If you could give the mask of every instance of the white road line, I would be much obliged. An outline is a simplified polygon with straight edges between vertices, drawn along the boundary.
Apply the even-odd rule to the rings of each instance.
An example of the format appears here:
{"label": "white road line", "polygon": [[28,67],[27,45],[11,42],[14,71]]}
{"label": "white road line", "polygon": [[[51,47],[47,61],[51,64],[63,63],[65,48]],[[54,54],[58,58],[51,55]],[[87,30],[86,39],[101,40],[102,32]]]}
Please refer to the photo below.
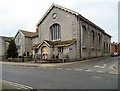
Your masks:
{"label": "white road line", "polygon": [[119,63],[117,62],[108,67],[111,69],[115,71],[118,71],[112,67],[117,64]]}
{"label": "white road line", "polygon": [[98,65],[96,66],[93,67],[101,68],[105,68],[106,64],[105,64],[102,66]]}
{"label": "white road line", "polygon": [[17,83],[4,80],[1,80],[5,83],[11,85],[14,87],[17,87],[19,89],[34,89],[32,87],[24,85]]}
{"label": "white road line", "polygon": [[100,68],[105,68],[106,64],[103,64],[105,65]]}
{"label": "white road line", "polygon": [[116,72],[108,72],[111,74],[119,74]]}
{"label": "white road line", "polygon": [[82,71],[84,69],[73,69],[76,71]]}
{"label": "white road line", "polygon": [[98,71],[95,72],[104,73],[103,71],[100,70]]}
{"label": "white road line", "polygon": [[93,70],[90,69],[86,69],[88,70],[84,70],[90,72]]}

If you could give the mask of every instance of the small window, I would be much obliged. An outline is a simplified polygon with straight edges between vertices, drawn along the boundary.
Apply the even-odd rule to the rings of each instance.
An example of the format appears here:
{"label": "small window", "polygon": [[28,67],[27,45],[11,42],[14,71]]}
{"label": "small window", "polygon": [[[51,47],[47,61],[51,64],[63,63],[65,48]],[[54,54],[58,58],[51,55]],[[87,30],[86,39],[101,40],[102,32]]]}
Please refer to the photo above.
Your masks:
{"label": "small window", "polygon": [[58,47],[58,52],[63,52],[63,47]]}

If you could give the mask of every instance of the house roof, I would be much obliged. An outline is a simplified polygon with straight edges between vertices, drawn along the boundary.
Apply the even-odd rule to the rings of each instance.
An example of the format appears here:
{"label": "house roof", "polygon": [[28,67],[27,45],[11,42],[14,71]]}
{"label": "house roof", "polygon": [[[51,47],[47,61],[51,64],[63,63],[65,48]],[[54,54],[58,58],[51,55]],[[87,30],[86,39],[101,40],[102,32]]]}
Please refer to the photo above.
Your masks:
{"label": "house roof", "polygon": [[76,39],[71,39],[73,40],[69,40],[61,41],[62,40],[54,41],[44,40],[44,41],[33,46],[33,48],[39,48],[39,47],[42,43],[46,43],[50,46],[69,46],[75,43],[76,41]]}
{"label": "house roof", "polygon": [[22,30],[20,29],[17,33],[14,38],[14,40],[19,33],[20,33],[24,36],[29,38],[38,37],[39,35],[38,31],[34,32],[26,31],[27,30]]}
{"label": "house roof", "polygon": [[10,42],[13,37],[1,36],[0,36],[2,39],[3,40],[7,42]]}
{"label": "house roof", "polygon": [[53,3],[43,16],[36,25],[38,27],[41,23],[46,17],[53,8],[55,7],[70,13],[77,16],[78,17],[85,21],[93,26],[95,26],[95,27],[106,35],[110,37],[112,37],[110,35],[106,33],[103,29],[96,25],[92,22],[88,20],[88,19],[84,17],[80,14],[78,13],[80,12],[76,12],[67,8],[61,6]]}
{"label": "house roof", "polygon": [[23,30],[19,30],[26,36],[24,37],[35,37],[39,35],[38,32],[31,32]]}
{"label": "house roof", "polygon": [[75,43],[76,39],[71,39],[73,40],[69,40],[61,41],[62,40],[55,41],[51,41],[45,40],[49,45],[56,46],[67,46],[72,44]]}
{"label": "house roof", "polygon": [[39,43],[34,45],[33,44],[32,49],[35,49],[41,44]]}

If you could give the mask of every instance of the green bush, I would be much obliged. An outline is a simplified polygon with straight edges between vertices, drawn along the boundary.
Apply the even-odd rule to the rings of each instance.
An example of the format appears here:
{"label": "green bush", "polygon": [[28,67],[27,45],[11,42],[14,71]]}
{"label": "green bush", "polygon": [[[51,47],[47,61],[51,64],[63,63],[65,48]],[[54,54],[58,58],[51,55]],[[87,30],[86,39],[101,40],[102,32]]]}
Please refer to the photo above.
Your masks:
{"label": "green bush", "polygon": [[27,57],[25,57],[24,60],[24,62],[27,62],[31,61],[31,58]]}
{"label": "green bush", "polygon": [[[14,62],[22,62],[23,58],[8,58],[7,61]],[[31,58],[25,57],[24,60],[24,62],[27,62],[31,61]]]}

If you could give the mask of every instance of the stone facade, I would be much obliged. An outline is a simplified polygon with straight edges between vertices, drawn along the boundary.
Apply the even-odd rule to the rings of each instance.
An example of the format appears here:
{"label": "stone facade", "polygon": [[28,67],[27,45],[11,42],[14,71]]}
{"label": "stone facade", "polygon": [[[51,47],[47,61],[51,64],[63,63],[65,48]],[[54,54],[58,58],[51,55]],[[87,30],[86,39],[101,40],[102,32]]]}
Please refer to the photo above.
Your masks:
{"label": "stone facade", "polygon": [[[87,19],[79,14],[79,13],[65,8],[61,6],[53,4],[48,10],[41,20],[39,21],[37,25],[39,32],[39,37],[40,41],[45,40],[51,40],[50,35],[50,27],[54,24],[58,23],[61,27],[61,41],[70,40],[74,38],[78,41],[76,42],[75,46],[76,46],[75,52],[73,52],[72,51],[72,55],[76,55],[70,59],[73,59],[78,60],[82,59],[91,58],[95,57],[108,55],[110,54],[110,50],[111,36],[106,33],[105,32],[105,31]],[[56,14],[56,16],[54,19],[53,15]],[[68,52],[69,55],[71,52]],[[68,49],[69,51],[69,48]]]}
{"label": "stone facade", "polygon": [[0,60],[4,61],[3,60],[5,59],[7,50],[9,45],[9,41],[13,38],[11,37],[0,36]]}
{"label": "stone facade", "polygon": [[[40,58],[45,59],[51,59],[55,57],[60,56],[57,58],[63,59],[67,57],[69,57],[69,60],[78,60],[96,57],[110,55],[111,41],[111,36],[108,34],[102,29],[84,17],[77,12],[71,10],[55,4],[52,4],[50,8],[48,10],[36,25],[38,34],[38,36],[34,37],[24,37],[22,42],[25,42],[23,43],[24,45],[25,43],[23,51],[29,50],[31,47],[33,52],[33,55],[39,55]],[[17,36],[16,38],[16,40],[18,40]],[[25,47],[25,45],[26,45],[28,46]],[[19,34],[16,35],[18,36]],[[16,42],[18,45],[17,41]]]}
{"label": "stone facade", "polygon": [[15,42],[18,49],[18,52],[19,56],[23,56],[24,53],[26,56],[30,56],[32,53],[32,49],[31,49],[33,45],[36,45],[34,44],[38,43],[38,32],[37,31],[35,32],[31,32],[23,30],[19,30],[16,35],[15,38]]}

